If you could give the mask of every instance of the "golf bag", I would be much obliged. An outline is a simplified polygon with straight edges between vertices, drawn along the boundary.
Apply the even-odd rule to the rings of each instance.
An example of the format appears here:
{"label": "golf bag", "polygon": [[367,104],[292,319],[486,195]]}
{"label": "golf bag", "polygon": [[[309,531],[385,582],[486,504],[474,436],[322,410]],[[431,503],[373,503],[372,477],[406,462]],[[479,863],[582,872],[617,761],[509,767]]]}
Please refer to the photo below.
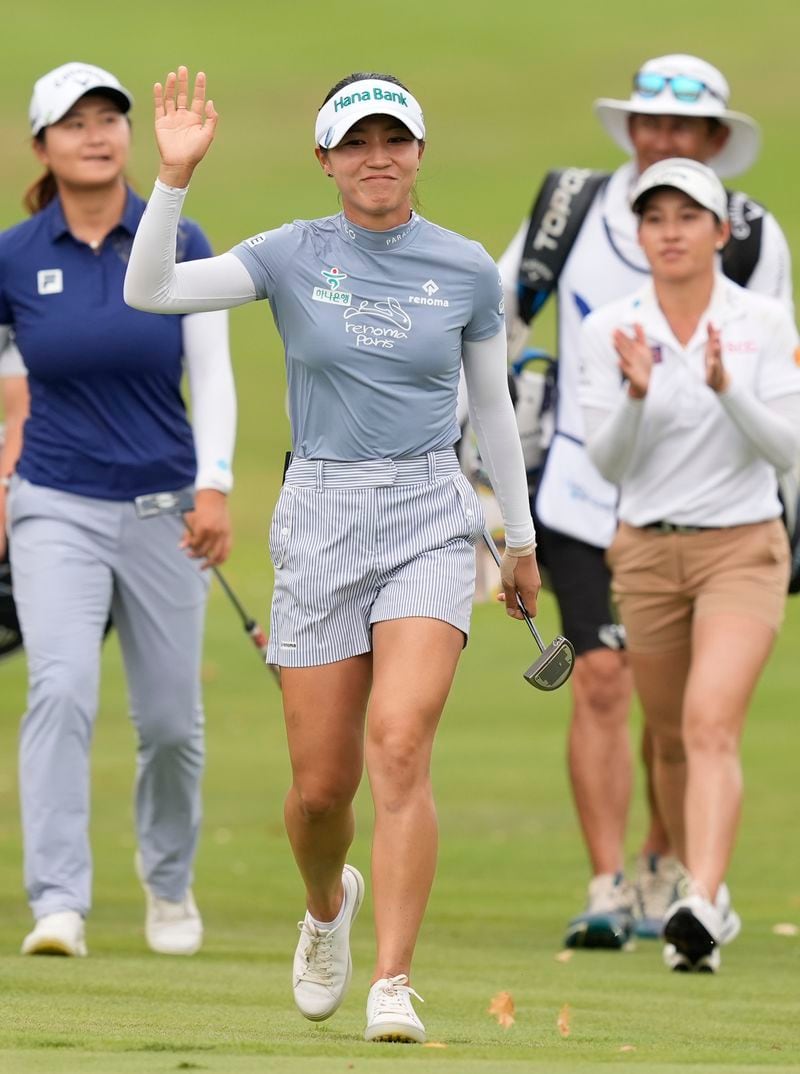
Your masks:
{"label": "golf bag", "polygon": [[22,647],[22,637],[12,593],[10,564],[6,555],[0,562],[0,660],[10,655]]}

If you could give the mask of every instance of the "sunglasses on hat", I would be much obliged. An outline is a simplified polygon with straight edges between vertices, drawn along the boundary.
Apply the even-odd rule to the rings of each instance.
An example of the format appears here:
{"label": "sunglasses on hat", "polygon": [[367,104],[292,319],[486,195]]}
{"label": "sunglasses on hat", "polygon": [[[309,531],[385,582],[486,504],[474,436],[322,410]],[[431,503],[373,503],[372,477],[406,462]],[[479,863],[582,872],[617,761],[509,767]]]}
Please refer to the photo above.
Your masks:
{"label": "sunglasses on hat", "polygon": [[633,80],[634,90],[641,96],[647,98],[657,97],[668,85],[677,100],[687,103],[697,102],[705,91],[725,104],[724,98],[701,80],[685,76],[677,76],[669,77],[650,72],[637,72]]}

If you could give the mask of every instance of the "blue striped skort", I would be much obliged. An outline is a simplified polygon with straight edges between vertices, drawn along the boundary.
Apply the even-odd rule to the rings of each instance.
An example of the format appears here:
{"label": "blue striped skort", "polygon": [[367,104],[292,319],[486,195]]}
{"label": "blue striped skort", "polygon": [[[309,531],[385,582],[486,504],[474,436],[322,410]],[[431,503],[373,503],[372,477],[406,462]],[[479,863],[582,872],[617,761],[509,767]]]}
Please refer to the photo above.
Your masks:
{"label": "blue striped skort", "polygon": [[372,623],[416,616],[442,619],[468,635],[475,580],[474,548],[484,528],[483,512],[475,492],[461,471],[452,448],[414,458],[352,462],[294,459],[289,466],[270,529],[270,550],[275,576],[268,661],[287,667],[306,667],[334,662],[370,651]]}

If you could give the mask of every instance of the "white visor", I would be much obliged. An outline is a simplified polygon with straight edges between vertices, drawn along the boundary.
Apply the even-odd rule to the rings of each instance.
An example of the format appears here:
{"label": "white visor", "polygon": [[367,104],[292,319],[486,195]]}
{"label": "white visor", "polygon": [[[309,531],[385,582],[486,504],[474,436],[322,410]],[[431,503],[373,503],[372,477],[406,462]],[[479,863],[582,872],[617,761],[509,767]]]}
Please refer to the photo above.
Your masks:
{"label": "white visor", "polygon": [[631,194],[631,206],[636,212],[646,192],[665,187],[681,191],[700,205],[711,212],[722,222],[728,220],[728,199],[726,191],[716,173],[709,167],[693,160],[681,158],[670,158],[653,164],[643,172]]}
{"label": "white visor", "polygon": [[384,114],[397,118],[406,126],[416,139],[422,140],[426,137],[422,111],[418,102],[408,91],[396,84],[376,79],[366,79],[347,85],[328,100],[319,111],[315,126],[315,141],[322,149],[329,149],[338,145],[349,129],[366,116]]}

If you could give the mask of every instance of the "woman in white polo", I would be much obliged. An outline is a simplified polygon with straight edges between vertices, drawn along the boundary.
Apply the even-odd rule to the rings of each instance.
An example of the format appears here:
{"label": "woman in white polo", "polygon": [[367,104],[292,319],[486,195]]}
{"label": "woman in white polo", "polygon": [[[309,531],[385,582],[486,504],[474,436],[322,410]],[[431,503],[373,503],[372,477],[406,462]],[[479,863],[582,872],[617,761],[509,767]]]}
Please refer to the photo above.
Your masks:
{"label": "woman in white polo", "polygon": [[332,89],[318,113],[315,134],[317,161],[340,192],[343,212],[319,220],[297,221],[255,236],[210,262],[174,265],[174,234],[187,184],[213,138],[216,111],[204,98],[205,78],[198,74],[190,103],[186,68],[156,87],[156,131],[163,163],[129,263],[125,298],[134,305],[163,313],[227,307],[267,297],[285,346],[293,456],[273,519],[269,543],[275,571],[270,659],[280,664],[293,782],[284,806],[288,834],[308,895],[293,973],[295,1003],[307,1018],[323,1021],[339,1007],[351,978],[349,931],[364,894],[363,879],[345,860],[353,835],[352,801],[366,761],[375,808],[372,873],[378,951],[367,1006],[367,1040],[424,1041],[425,1031],[411,1003],[410,964],[435,870],[437,833],[429,770],[434,735],[467,633],[475,571],[473,547],[484,528],[481,508],[452,451],[459,434],[455,405],[460,369],[465,370],[479,441],[503,509],[508,547],[504,584],[508,613],[519,617],[514,590],[534,609],[539,585],[522,455],[507,389],[502,297],[497,269],[483,248],[412,213],[412,189],[424,149],[424,117],[415,98],[389,75],[353,74]]}
{"label": "woman in white polo", "polygon": [[665,812],[670,837],[688,871],[686,887],[665,917],[665,960],[671,969],[712,972],[719,967],[719,945],[733,939],[741,927],[723,883],[735,840],[741,802],[741,773],[738,749],[748,704],[782,620],[789,573],[789,550],[778,497],[776,473],[791,468],[800,454],[800,374],[796,328],[780,302],[740,288],[719,274],[716,255],[729,235],[726,192],[710,168],[692,161],[670,158],[645,170],[632,193],[632,205],[639,218],[639,239],[652,269],[652,281],[628,298],[600,309],[586,319],[582,332],[582,398],[590,456],[606,478],[620,486],[619,529],[608,554],[615,595],[627,633],[636,684],[656,748],[655,780],[662,807],[683,799],[674,786],[682,734],[688,763],[685,809]]}

